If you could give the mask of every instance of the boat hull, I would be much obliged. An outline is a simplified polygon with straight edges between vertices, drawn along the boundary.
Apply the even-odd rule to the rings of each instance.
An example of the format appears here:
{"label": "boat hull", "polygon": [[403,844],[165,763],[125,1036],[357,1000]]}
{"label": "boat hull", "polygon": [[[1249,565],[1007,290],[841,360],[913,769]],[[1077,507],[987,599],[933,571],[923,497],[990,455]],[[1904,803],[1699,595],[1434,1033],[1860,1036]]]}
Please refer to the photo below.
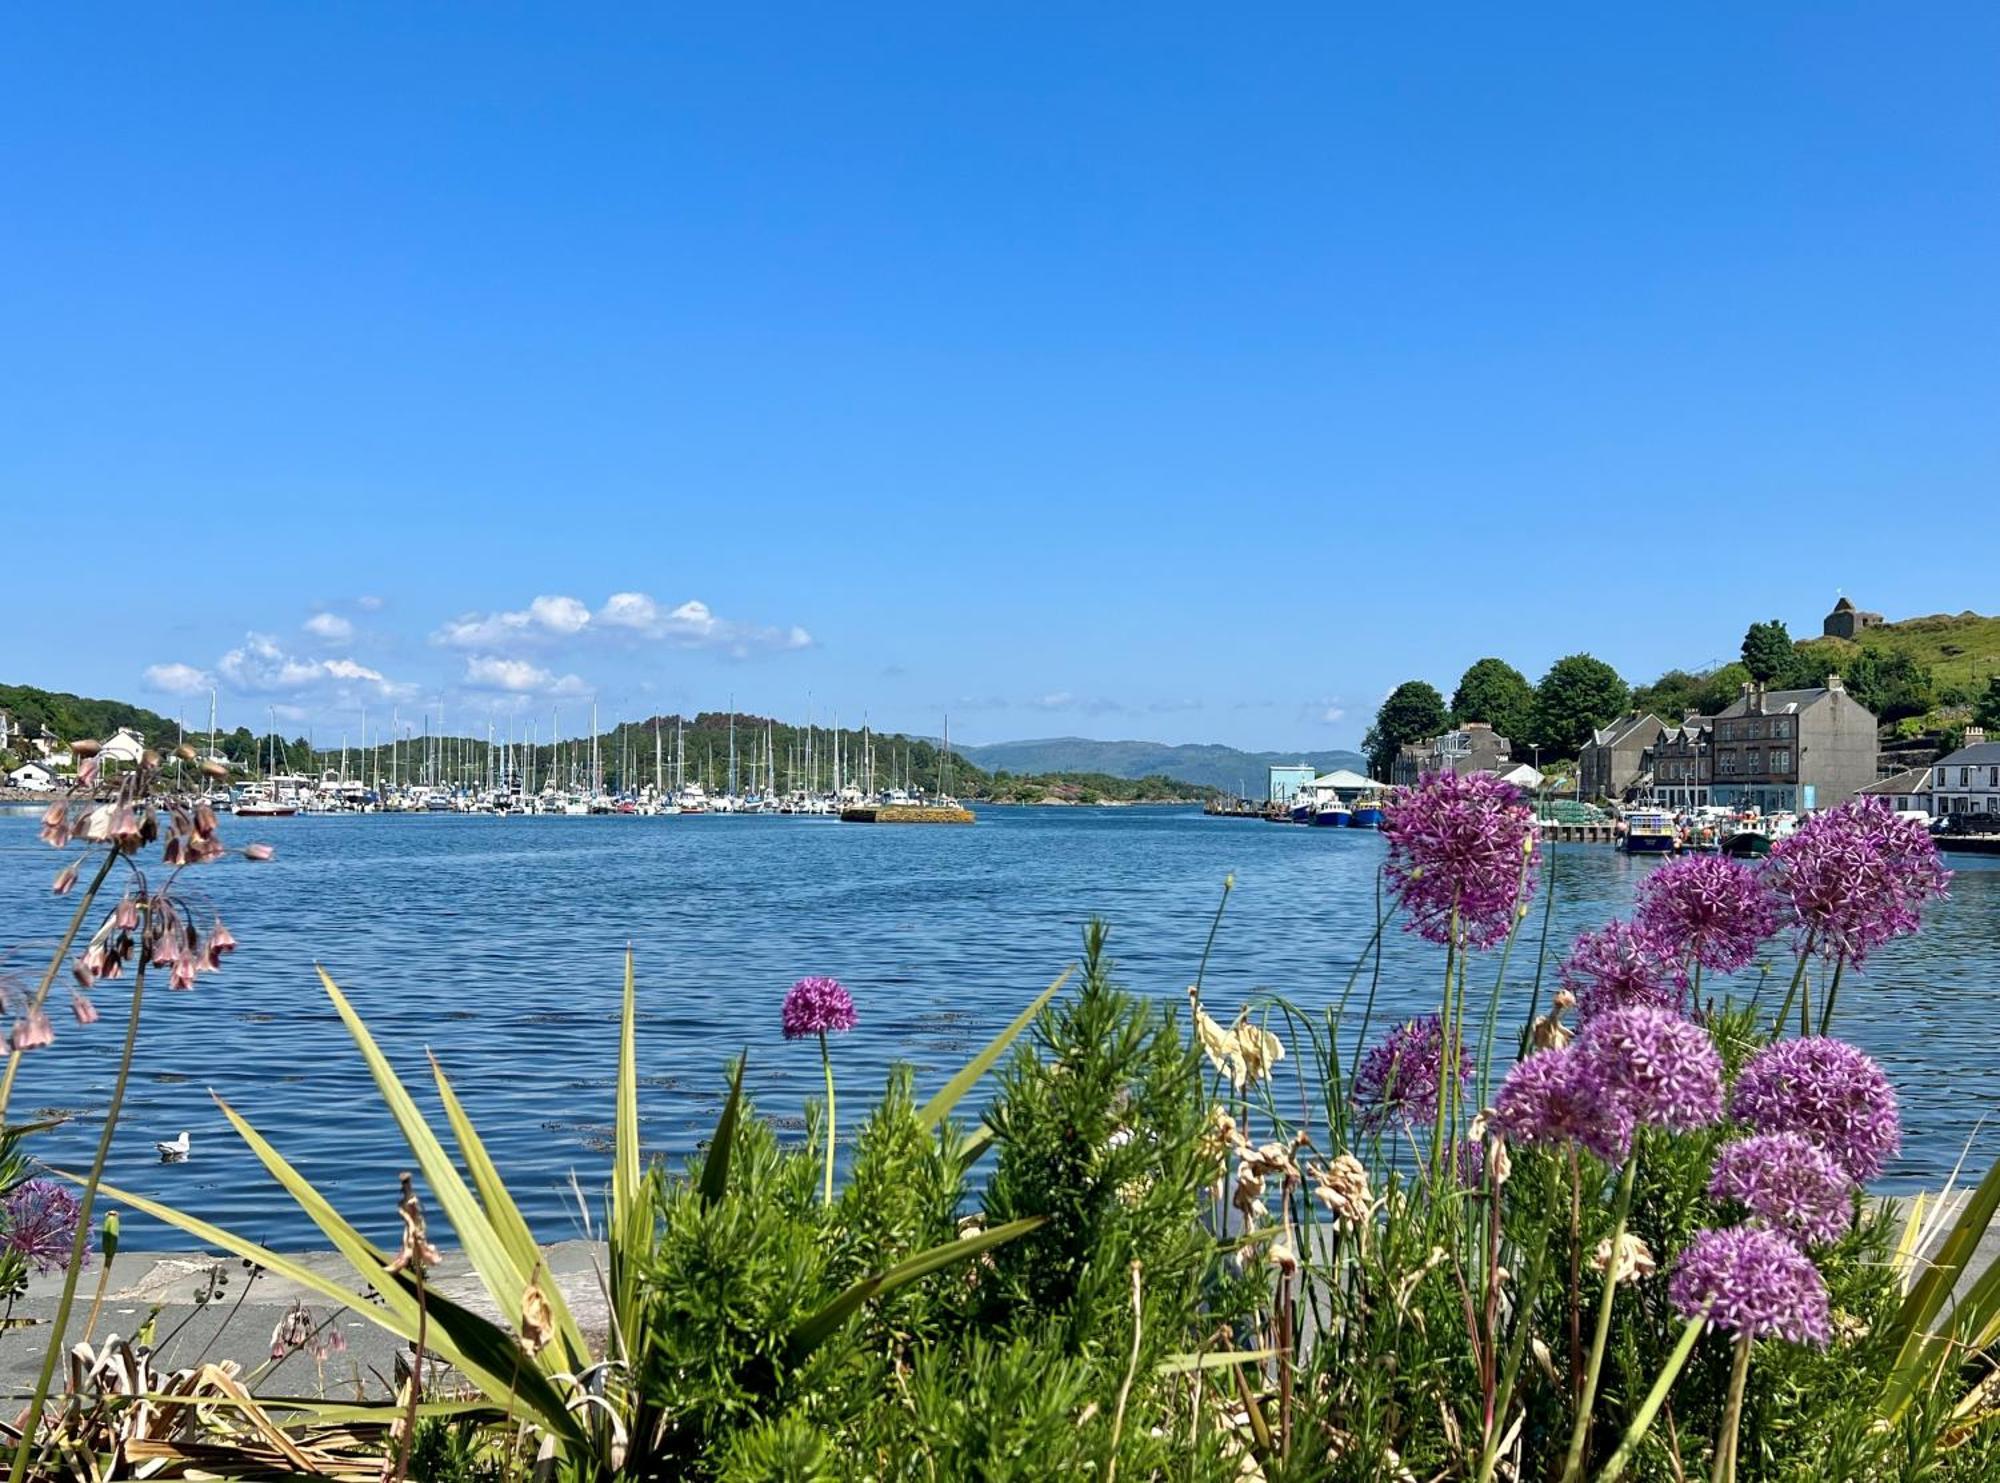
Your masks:
{"label": "boat hull", "polygon": [[1636,854],[1672,853],[1676,846],[1676,840],[1670,835],[1639,834],[1626,836],[1623,847],[1627,853]]}
{"label": "boat hull", "polygon": [[1727,838],[1720,848],[1724,855],[1734,858],[1762,858],[1770,855],[1771,841],[1768,836],[1758,832],[1742,831]]}
{"label": "boat hull", "polygon": [[1349,827],[1367,829],[1379,829],[1383,820],[1382,809],[1373,807],[1361,807],[1353,810],[1348,821]]}
{"label": "boat hull", "polygon": [[1345,809],[1326,809],[1315,813],[1309,821],[1313,827],[1329,827],[1342,828],[1350,826],[1351,813]]}

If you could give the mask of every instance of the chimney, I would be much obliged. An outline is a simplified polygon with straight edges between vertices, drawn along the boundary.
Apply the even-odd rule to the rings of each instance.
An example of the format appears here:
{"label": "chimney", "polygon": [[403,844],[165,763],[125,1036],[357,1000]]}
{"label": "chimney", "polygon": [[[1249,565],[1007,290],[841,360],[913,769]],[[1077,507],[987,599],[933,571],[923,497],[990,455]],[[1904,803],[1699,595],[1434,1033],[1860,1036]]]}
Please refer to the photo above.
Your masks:
{"label": "chimney", "polygon": [[1831,693],[1844,693],[1844,683],[1840,675],[1836,673],[1829,673],[1826,677],[1824,683],[1825,689]]}
{"label": "chimney", "polygon": [[1969,747],[1983,744],[1987,738],[1983,727],[1975,725],[1965,727],[1963,734],[1963,745]]}

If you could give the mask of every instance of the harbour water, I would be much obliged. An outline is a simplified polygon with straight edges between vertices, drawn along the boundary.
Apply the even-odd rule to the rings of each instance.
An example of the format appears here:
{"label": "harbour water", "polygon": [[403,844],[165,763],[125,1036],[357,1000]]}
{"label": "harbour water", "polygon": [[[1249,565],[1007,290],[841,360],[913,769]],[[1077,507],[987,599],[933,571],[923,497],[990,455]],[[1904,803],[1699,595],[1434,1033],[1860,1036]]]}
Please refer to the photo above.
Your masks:
{"label": "harbour water", "polygon": [[[643,1133],[649,1147],[677,1160],[713,1127],[726,1057],[747,1046],[752,1090],[763,1109],[796,1133],[803,1100],[820,1089],[817,1045],[783,1042],[777,1013],[785,987],[804,973],[836,975],[854,991],[862,1023],[835,1045],[843,1124],[850,1129],[895,1059],[914,1065],[920,1089],[937,1086],[1076,956],[1085,918],[1107,918],[1119,980],[1134,990],[1179,999],[1193,976],[1225,874],[1237,882],[1209,970],[1207,998],[1218,1015],[1264,990],[1318,1011],[1335,1002],[1370,934],[1383,841],[1371,832],[1279,828],[1165,808],[985,809],[971,830],[858,828],[819,818],[372,816],[223,821],[231,845],[265,839],[278,850],[270,864],[228,863],[195,871],[242,946],[192,993],[149,992],[135,1075],[106,1177],[282,1248],[325,1244],[235,1138],[207,1093],[225,1096],[365,1229],[389,1236],[404,1147],[312,970],[320,962],[348,992],[429,1109],[427,1048],[444,1064],[540,1236],[557,1240],[580,1231],[572,1175],[596,1210],[608,1163],[616,1026],[625,944],[638,955]],[[1839,1029],[1885,1062],[1905,1102],[1906,1144],[1884,1187],[1937,1184],[2000,1092],[1990,1037],[2000,1031],[2000,861],[1957,856],[1954,890],[1920,938],[1892,945],[1842,987]],[[58,1043],[27,1058],[13,1101],[16,1121],[45,1110],[73,1115],[32,1149],[57,1167],[86,1167],[116,1066],[128,980],[102,986],[100,1023],[80,1028],[54,999]],[[71,905],[47,893],[58,857],[37,841],[31,814],[0,815],[0,971],[18,979],[38,970]],[[1635,881],[1658,864],[1594,846],[1557,846],[1546,863],[1558,886],[1553,945],[1627,907]],[[1386,936],[1378,1024],[1434,1007],[1441,965],[1434,950],[1393,928]],[[1508,996],[1520,1014],[1535,967],[1532,935],[1515,950]],[[188,1129],[194,1151],[187,1164],[160,1165],[152,1144]],[[186,1239],[127,1218],[127,1244],[186,1246]],[[1980,1169],[2000,1151],[2000,1133],[1986,1132],[1967,1167]],[[1790,963],[1772,952],[1777,994]],[[1491,956],[1473,971],[1490,986]]]}

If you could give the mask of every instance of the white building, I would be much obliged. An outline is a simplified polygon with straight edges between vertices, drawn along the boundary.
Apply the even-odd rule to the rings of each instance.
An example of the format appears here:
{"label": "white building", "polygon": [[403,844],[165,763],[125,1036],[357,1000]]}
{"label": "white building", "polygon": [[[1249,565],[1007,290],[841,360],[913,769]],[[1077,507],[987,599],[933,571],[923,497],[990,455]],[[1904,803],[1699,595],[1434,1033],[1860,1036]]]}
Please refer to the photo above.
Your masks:
{"label": "white building", "polygon": [[1933,778],[1935,769],[1929,765],[1906,769],[1858,790],[1861,795],[1886,798],[1894,810],[1900,813],[1934,814]]}
{"label": "white building", "polygon": [[1941,817],[1956,813],[1979,812],[2000,817],[2000,742],[1987,742],[1983,728],[1967,727],[1964,737],[1965,745],[1934,764],[1932,793],[1935,813]]}
{"label": "white building", "polygon": [[55,787],[55,776],[45,765],[31,761],[15,768],[6,775],[9,786],[27,791],[49,791]]}
{"label": "white building", "polygon": [[127,727],[120,727],[114,736],[103,743],[98,755],[105,761],[130,765],[139,762],[146,750],[143,735]]}

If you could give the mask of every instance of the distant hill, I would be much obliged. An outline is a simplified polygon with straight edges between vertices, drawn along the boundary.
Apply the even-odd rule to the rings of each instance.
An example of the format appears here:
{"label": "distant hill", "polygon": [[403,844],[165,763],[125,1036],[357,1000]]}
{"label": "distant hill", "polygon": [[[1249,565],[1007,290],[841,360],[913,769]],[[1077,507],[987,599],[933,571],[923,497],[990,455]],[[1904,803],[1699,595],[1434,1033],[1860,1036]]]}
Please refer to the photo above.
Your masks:
{"label": "distant hill", "polygon": [[1100,773],[1129,780],[1158,775],[1235,794],[1241,788],[1254,798],[1263,796],[1268,766],[1304,762],[1323,772],[1343,767],[1365,772],[1365,759],[1358,753],[1342,750],[1299,752],[1250,752],[1219,744],[1174,745],[1142,741],[1098,741],[1071,736],[956,747],[956,751],[983,770],[1016,773]]}

